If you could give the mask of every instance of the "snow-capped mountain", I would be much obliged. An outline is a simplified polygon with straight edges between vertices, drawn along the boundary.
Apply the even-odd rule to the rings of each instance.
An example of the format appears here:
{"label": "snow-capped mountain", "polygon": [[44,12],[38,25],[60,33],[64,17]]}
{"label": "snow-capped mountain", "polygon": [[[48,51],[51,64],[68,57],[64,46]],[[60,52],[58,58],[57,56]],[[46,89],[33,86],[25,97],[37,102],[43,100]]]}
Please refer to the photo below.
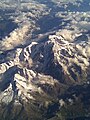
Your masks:
{"label": "snow-capped mountain", "polygon": [[[48,105],[51,100],[52,102],[51,98],[56,99],[61,95],[63,90],[65,91],[67,89],[71,86],[76,84],[81,85],[85,83],[89,83],[89,79],[90,73],[89,75],[88,69],[90,65],[89,63],[90,57],[89,53],[90,49],[89,47],[90,41],[83,41],[81,40],[78,44],[77,40],[74,42],[69,41],[63,37],[63,36],[58,33],[54,34],[56,35],[49,35],[49,37],[47,41],[43,43],[33,42],[24,48],[17,48],[17,49],[13,51],[14,56],[13,54],[12,60],[8,61],[5,62],[0,64],[0,73],[1,77],[0,88],[1,91],[0,96],[0,103],[6,104],[17,104],[17,106],[20,104],[28,103],[28,102],[32,101],[37,103],[38,100],[39,104],[44,104],[46,100],[48,103]],[[25,110],[25,105],[24,108]]]}
{"label": "snow-capped mountain", "polygon": [[73,120],[90,120],[90,1],[88,0],[43,0],[4,0],[2,1],[0,0],[0,120]]}

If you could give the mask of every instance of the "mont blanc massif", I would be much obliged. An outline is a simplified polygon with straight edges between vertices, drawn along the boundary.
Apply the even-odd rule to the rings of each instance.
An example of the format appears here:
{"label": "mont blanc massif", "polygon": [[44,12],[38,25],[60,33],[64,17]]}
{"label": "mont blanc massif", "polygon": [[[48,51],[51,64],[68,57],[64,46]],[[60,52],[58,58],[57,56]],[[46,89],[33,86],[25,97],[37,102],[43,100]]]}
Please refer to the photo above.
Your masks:
{"label": "mont blanc massif", "polygon": [[90,0],[0,0],[0,120],[90,120]]}

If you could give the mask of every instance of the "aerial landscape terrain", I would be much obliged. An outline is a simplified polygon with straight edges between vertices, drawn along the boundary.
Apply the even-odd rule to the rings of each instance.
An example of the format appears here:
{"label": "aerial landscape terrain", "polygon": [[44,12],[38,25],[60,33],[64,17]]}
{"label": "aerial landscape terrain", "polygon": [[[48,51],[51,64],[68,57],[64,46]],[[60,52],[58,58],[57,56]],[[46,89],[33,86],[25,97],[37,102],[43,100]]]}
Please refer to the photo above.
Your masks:
{"label": "aerial landscape terrain", "polygon": [[90,120],[90,0],[0,0],[0,120]]}

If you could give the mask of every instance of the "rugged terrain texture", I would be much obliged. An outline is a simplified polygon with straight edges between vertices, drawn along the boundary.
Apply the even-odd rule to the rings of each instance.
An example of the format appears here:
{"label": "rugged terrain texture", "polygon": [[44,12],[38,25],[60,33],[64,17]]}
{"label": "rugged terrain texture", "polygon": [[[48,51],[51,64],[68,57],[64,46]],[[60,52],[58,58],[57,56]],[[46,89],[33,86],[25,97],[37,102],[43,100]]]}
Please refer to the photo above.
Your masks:
{"label": "rugged terrain texture", "polygon": [[90,0],[16,0],[0,0],[0,62],[0,120],[90,120]]}
{"label": "rugged terrain texture", "polygon": [[[39,42],[33,42],[24,48],[16,48],[18,49],[12,51],[8,51],[5,58],[0,61],[1,62],[0,67],[0,108],[2,111],[0,114],[1,118],[6,120],[6,119],[8,115],[8,119],[16,120],[17,119],[23,120],[23,118],[33,120],[39,119],[40,120],[42,118],[36,118],[41,116],[40,115],[34,116],[31,112],[31,110],[33,114],[36,110],[38,115],[43,110],[41,109],[47,109],[49,104],[53,103],[59,100],[60,101],[59,106],[61,106],[63,102],[60,100],[60,96],[73,85],[73,86],[80,85],[89,84],[90,76],[90,72],[89,74],[90,68],[89,69],[90,63],[90,50],[89,45],[90,47],[90,41],[88,40],[83,41],[77,40],[81,37],[83,37],[83,35],[80,36],[74,39],[77,39],[73,41],[69,41],[69,40],[64,38],[64,37],[65,36],[58,32],[54,35],[50,35],[47,41],[38,43]],[[21,118],[22,113],[24,114]],[[4,52],[2,55],[3,56]]]}

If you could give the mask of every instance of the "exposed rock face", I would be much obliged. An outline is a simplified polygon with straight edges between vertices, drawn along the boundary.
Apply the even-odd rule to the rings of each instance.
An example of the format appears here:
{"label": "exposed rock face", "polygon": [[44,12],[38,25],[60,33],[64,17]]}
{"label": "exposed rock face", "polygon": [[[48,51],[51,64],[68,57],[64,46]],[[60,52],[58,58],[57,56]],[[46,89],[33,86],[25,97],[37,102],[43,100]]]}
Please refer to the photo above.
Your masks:
{"label": "exposed rock face", "polygon": [[[89,42],[83,41],[79,42],[81,43],[73,42],[74,43],[69,42],[62,37],[60,36],[52,35],[54,36],[49,36],[50,40],[48,43],[50,44],[53,43],[53,45],[52,49],[54,58],[53,61],[54,65],[62,67],[61,68],[62,69],[58,68],[59,74],[61,74],[61,71],[62,70],[62,71],[64,75],[62,78],[64,77],[64,81],[65,79],[68,84],[67,77],[65,76],[69,76],[69,79],[73,80],[71,81],[81,82],[81,80],[79,80],[85,76],[82,74],[85,74],[87,70],[86,70],[88,67],[90,63],[90,55],[88,54],[89,50]],[[60,77],[59,78],[60,80]]]}
{"label": "exposed rock face", "polygon": [[[31,101],[31,102],[34,101],[39,102],[39,106],[47,101],[49,102],[55,100],[53,99],[57,99],[60,94],[62,94],[63,90],[67,89],[69,85],[76,84],[81,84],[89,80],[88,78],[89,74],[87,71],[90,65],[90,50],[89,46],[90,44],[89,40],[85,41],[81,41],[79,44],[76,40],[76,42],[70,42],[66,40],[63,36],[53,35],[49,35],[49,40],[44,43],[42,41],[41,43],[33,42],[31,44],[24,48],[17,48],[14,52],[13,50],[14,56],[11,60],[0,64],[0,101],[1,105],[0,106],[2,110],[2,103],[6,105],[6,109],[8,104],[9,105],[13,105],[22,106],[21,108],[22,110],[22,107],[25,108],[25,104]],[[13,116],[13,120],[14,118],[16,116]],[[23,112],[24,109],[20,112]],[[0,116],[2,116],[2,112]]]}

